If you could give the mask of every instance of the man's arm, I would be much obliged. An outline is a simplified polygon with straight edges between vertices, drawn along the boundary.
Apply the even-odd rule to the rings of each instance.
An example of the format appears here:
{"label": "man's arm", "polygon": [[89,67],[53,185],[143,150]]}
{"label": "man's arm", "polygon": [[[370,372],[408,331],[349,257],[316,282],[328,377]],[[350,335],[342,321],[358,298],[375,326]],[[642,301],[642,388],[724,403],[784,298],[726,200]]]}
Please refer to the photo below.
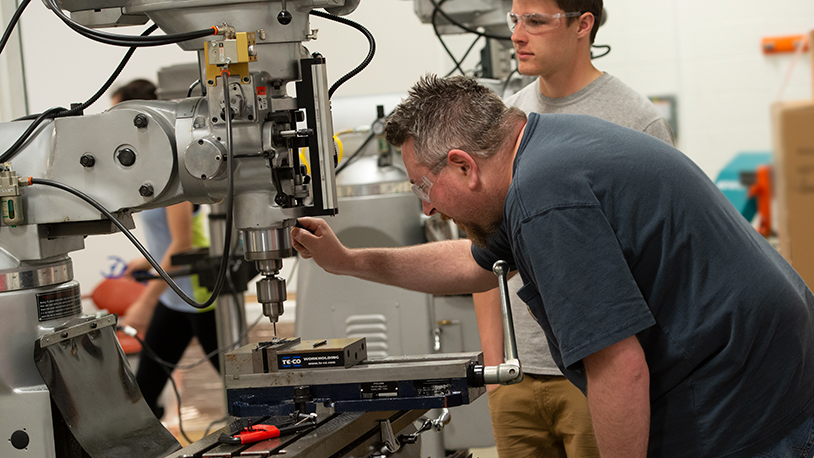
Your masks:
{"label": "man's arm", "polygon": [[317,264],[329,273],[352,276],[362,279],[432,294],[455,294],[477,292],[494,288],[497,284],[496,276],[478,265],[472,256],[470,249],[470,241],[465,239],[430,243],[400,248],[371,248],[349,249],[341,244],[336,236],[324,220],[311,218],[299,218],[304,228],[293,228],[291,233],[294,247],[304,259],[313,258]]}
{"label": "man's arm", "polygon": [[[488,366],[496,366],[504,362],[504,346],[503,319],[500,298],[499,289],[496,288],[485,292],[472,294],[482,350],[484,357],[484,363]],[[494,389],[498,385],[487,385],[488,390]]]}
{"label": "man's arm", "polygon": [[646,458],[650,423],[649,371],[643,350],[636,336],[632,336],[599,351],[583,359],[587,380],[587,396],[600,453],[603,458]]}

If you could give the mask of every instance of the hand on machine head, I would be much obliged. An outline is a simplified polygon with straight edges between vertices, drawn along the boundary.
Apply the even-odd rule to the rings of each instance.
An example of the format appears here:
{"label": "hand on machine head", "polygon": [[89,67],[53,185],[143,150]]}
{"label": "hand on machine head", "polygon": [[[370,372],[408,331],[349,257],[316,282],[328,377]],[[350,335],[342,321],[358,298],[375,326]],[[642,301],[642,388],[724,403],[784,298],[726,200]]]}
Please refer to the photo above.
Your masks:
{"label": "hand on machine head", "polygon": [[298,219],[298,224],[291,229],[291,234],[293,246],[304,259],[314,259],[317,264],[329,273],[341,274],[349,261],[350,250],[342,245],[326,221],[321,219],[304,217]]}

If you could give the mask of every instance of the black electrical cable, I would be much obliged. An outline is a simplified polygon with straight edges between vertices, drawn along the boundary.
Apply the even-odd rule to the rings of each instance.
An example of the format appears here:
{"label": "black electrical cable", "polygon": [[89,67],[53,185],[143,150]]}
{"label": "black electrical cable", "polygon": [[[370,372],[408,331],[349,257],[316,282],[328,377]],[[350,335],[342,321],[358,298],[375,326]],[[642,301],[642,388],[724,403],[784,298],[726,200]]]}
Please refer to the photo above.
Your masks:
{"label": "black electrical cable", "polygon": [[228,423],[232,417],[228,414],[223,417],[219,419],[213,421],[208,425],[203,434],[202,437],[204,437],[208,436],[210,432],[216,424],[224,422]]}
{"label": "black electrical cable", "polygon": [[440,14],[452,24],[458,27],[467,32],[476,34],[484,37],[493,39],[511,41],[511,36],[507,36],[495,35],[479,31],[475,29],[470,28],[458,22],[452,18],[445,12],[439,7],[445,0],[438,2],[434,0],[430,0],[434,7],[434,9],[437,9]]}
{"label": "black electrical cable", "polygon": [[[80,105],[65,112],[59,113],[53,117],[64,117],[73,116],[77,114],[81,114],[85,109],[97,101],[112,85],[121,73],[126,65],[138,47],[131,47],[120,62],[118,66],[100,89],[89,99]],[[140,36],[146,36],[158,29],[158,26],[154,24],[144,31]]]}
{"label": "black electrical cable", "polygon": [[[148,357],[160,365],[173,370],[188,370],[199,366],[205,363],[212,357],[233,349],[239,345],[241,340],[249,334],[265,315],[261,314],[255,321],[240,334],[234,343],[220,347],[207,354],[197,361],[184,365],[174,364],[166,361],[157,355],[154,350],[141,341],[140,342]],[[118,329],[124,331],[123,326]]]}
{"label": "black electrical cable", "polygon": [[[472,42],[464,54],[459,61],[455,61],[457,60],[450,54],[450,56],[456,64],[455,68],[453,68],[450,72],[445,75],[445,77],[449,77],[454,73],[456,69],[460,70],[465,77],[465,73],[462,69],[461,65],[468,56],[473,49],[475,45],[480,40],[481,36],[476,36],[475,40]],[[437,34],[437,28],[436,30],[436,34],[439,40],[443,42],[441,36]],[[443,47],[449,52],[446,46]]]}
{"label": "black electrical cable", "polygon": [[[176,398],[178,408],[179,430],[184,439],[191,443],[193,442],[188,438],[183,429],[181,415],[181,401],[180,392],[172,376],[171,371],[176,369],[181,370],[191,369],[200,365],[206,362],[213,356],[237,347],[242,339],[248,335],[264,316],[262,313],[238,338],[235,343],[217,349],[211,352],[195,363],[184,365],[173,364],[165,361],[156,354],[154,350],[145,343],[143,339],[136,334],[129,334],[136,338],[140,344],[146,356],[158,363],[166,373],[172,385]],[[117,330],[125,331],[125,327],[117,326]],[[211,426],[221,420],[217,420],[209,425]],[[207,431],[204,436],[208,435]]]}
{"label": "black electrical cable", "polygon": [[202,82],[200,81],[202,80],[198,79],[190,85],[188,89],[187,96],[187,97],[191,97],[192,92],[196,86],[197,86]]}
{"label": "black electrical cable", "polygon": [[433,12],[431,16],[431,25],[433,26],[433,30],[435,34],[443,48],[451,59],[455,65],[454,66],[447,76],[448,76],[455,72],[456,69],[460,71],[462,75],[466,75],[464,71],[461,67],[461,62],[459,62],[452,52],[448,47],[443,39],[441,35],[436,21],[437,15],[440,11],[440,6],[447,0],[442,0],[437,4],[433,2],[434,7]]}
{"label": "black electrical cable", "polygon": [[[67,192],[76,196],[88,203],[99,211],[110,220],[113,224],[117,226],[146,259],[172,290],[187,303],[197,308],[205,308],[212,304],[219,294],[218,285],[216,281],[216,288],[209,299],[204,304],[199,304],[188,296],[177,285],[132,233],[108,210],[94,199],[86,194],[66,184],[47,179],[31,177],[29,181],[30,185],[41,185],[53,187]],[[221,271],[218,280],[224,275]]]}
{"label": "black electrical cable", "polygon": [[15,156],[22,146],[39,126],[44,121],[53,117],[55,114],[67,110],[62,107],[56,107],[45,111],[36,118],[28,127],[12,146],[7,149],[0,157],[0,163],[8,162]]}
{"label": "black electrical cable", "polygon": [[138,47],[160,46],[162,45],[178,43],[189,40],[218,34],[217,27],[194,31],[156,37],[142,37],[126,35],[113,34],[96,30],[82,25],[74,21],[63,12],[60,7],[56,4],[56,0],[44,0],[47,7],[53,11],[61,20],[73,30],[90,39],[115,46]]}
{"label": "black electrical cable", "polygon": [[593,45],[592,43],[591,47],[594,48],[605,49],[607,50],[603,53],[598,55],[594,55],[592,49],[591,54],[591,59],[597,59],[608,55],[611,51],[611,46],[609,45]]}
{"label": "black electrical cable", "polygon": [[151,265],[173,291],[187,303],[192,306],[201,309],[206,308],[213,304],[219,295],[225,283],[226,271],[229,267],[229,258],[231,243],[233,216],[233,194],[234,190],[233,167],[233,144],[231,124],[231,112],[228,83],[228,72],[224,71],[221,75],[224,85],[225,113],[227,136],[227,191],[226,202],[227,212],[224,251],[219,273],[212,293],[209,299],[201,304],[191,298],[184,292],[178,286],[131,232],[111,213],[94,199],[82,192],[65,184],[43,178],[30,178],[30,184],[46,185],[66,191],[84,200],[105,215],[113,224],[117,226],[145,257]]}
{"label": "black electrical cable", "polygon": [[9,24],[6,29],[3,35],[0,39],[0,53],[1,55],[6,45],[9,40],[14,29],[17,23],[23,12],[30,2],[32,0],[23,0],[18,7],[11,19]]}
{"label": "black electrical cable", "polygon": [[[181,401],[180,392],[176,383],[172,376],[171,370],[163,365],[161,365],[162,370],[164,371],[171,383],[176,398],[178,422],[179,431],[183,438],[189,443],[193,442],[186,434],[183,428],[181,410]],[[141,337],[136,334],[133,335],[141,345],[147,352],[148,356],[157,361],[160,360],[153,350],[148,347]],[[117,329],[121,329],[121,327],[117,327]]]}
{"label": "black electrical cable", "polygon": [[518,73],[518,71],[515,67],[506,78],[502,87],[501,90],[500,94],[499,94],[501,98],[504,98],[506,89],[507,89],[512,77],[515,73]]}
{"label": "black electrical cable", "polygon": [[329,90],[328,95],[330,99],[335,91],[344,83],[359,73],[370,64],[374,56],[376,47],[374,37],[364,26],[349,19],[331,14],[323,11],[311,10],[309,14],[319,17],[327,19],[347,25],[357,29],[366,37],[369,43],[369,51],[362,63],[334,83]]}
{"label": "black electrical cable", "polygon": [[[154,350],[150,347],[136,334],[128,334],[136,338],[142,347],[147,356],[159,364],[165,372],[171,382],[176,398],[178,409],[177,413],[179,421],[179,430],[186,441],[192,443],[183,430],[181,415],[181,401],[180,392],[172,376],[171,371],[175,369],[182,370],[192,369],[204,363],[217,354],[227,351],[236,347],[242,338],[248,335],[251,330],[255,327],[264,316],[262,313],[238,338],[236,342],[228,346],[224,346],[211,352],[198,361],[188,365],[178,365],[166,362],[156,354]],[[117,330],[124,330],[122,326],[117,326]],[[213,424],[222,420],[216,420]],[[208,432],[203,435],[208,435]]]}
{"label": "black electrical cable", "polygon": [[[36,119],[23,134],[18,139],[0,158],[0,163],[10,161],[19,151],[22,146],[33,133],[36,128],[46,119],[51,119],[61,117],[71,116],[82,113],[85,109],[97,101],[112,85],[118,77],[134,53],[137,48],[131,47],[120,62],[118,66],[100,89],[90,98],[85,102],[76,107],[69,110],[61,107],[53,108],[40,114],[30,115],[20,118],[14,121],[23,120]],[[146,36],[157,30],[157,26],[153,25],[140,34]]]}
{"label": "black electrical cable", "polygon": [[372,133],[368,135],[368,136],[354,153],[349,156],[344,162],[337,167],[335,171],[335,175],[337,175],[341,172],[357,157],[362,153],[365,148],[376,135]]}

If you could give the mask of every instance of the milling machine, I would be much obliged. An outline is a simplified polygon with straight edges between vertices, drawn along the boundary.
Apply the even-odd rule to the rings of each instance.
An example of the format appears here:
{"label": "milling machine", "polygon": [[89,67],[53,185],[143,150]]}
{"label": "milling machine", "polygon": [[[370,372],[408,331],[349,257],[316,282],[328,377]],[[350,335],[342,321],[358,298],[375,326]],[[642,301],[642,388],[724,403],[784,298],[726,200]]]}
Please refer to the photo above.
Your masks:
{"label": "milling machine", "polygon": [[[81,353],[105,341],[116,320],[82,316],[79,284],[74,280],[70,252],[84,248],[84,237],[133,227],[132,213],[145,209],[166,206],[186,200],[196,203],[227,202],[229,223],[243,233],[245,260],[254,262],[263,275],[257,292],[265,313],[274,323],[283,311],[285,281],[277,276],[283,258],[294,255],[288,232],[299,215],[333,215],[338,212],[334,179],[335,154],[325,58],[309,54],[302,43],[315,37],[309,25],[309,14],[348,14],[358,6],[359,0],[315,0],[281,1],[45,0],[46,5],[67,24],[85,36],[124,46],[166,44],[177,40],[181,48],[197,53],[205,96],[171,101],[138,101],[122,103],[100,114],[84,116],[80,113],[48,110],[53,115],[0,124],[0,195],[3,207],[3,222],[0,226],[0,306],[4,311],[0,373],[0,434],[11,439],[0,446],[3,456],[63,457],[74,453],[64,447],[58,424],[64,423],[92,456],[113,456],[91,451],[95,427],[111,430],[94,417],[114,409],[97,407],[117,397],[131,399],[135,382],[125,379],[129,369],[113,362],[115,354],[100,350],[83,359]],[[77,393],[79,383],[69,380],[69,358],[79,358],[83,373],[106,372],[123,380],[116,389],[106,390],[103,380],[89,397]],[[98,27],[145,23],[150,19],[168,35],[154,38],[100,33]],[[307,146],[312,166],[308,174],[292,151]],[[153,452],[178,446],[161,432],[162,442]],[[91,400],[98,394],[95,411],[77,402]],[[108,421],[130,414],[120,413],[100,415]],[[287,83],[296,83],[296,98],[287,93]],[[112,442],[128,434],[123,432],[108,439]],[[32,356],[37,341],[37,364]]]}
{"label": "milling machine", "polygon": [[[0,195],[4,215],[0,227],[0,305],[4,312],[0,374],[0,434],[9,438],[0,445],[2,456],[33,456],[37,458],[259,456],[288,452],[295,456],[415,456],[417,448],[398,445],[418,443],[418,431],[411,425],[426,409],[466,404],[484,393],[483,383],[517,379],[520,374],[516,358],[503,368],[484,368],[479,353],[365,362],[365,340],[337,343],[277,340],[250,345],[227,355],[225,371],[230,413],[246,422],[267,422],[285,415],[314,420],[314,429],[277,442],[246,445],[220,444],[210,436],[183,449],[147,408],[115,337],[115,316],[82,316],[79,284],[73,278],[70,252],[84,248],[84,236],[122,231],[129,235],[134,212],[187,200],[196,203],[225,203],[227,241],[232,226],[242,232],[246,261],[253,261],[263,276],[257,287],[258,298],[272,323],[282,314],[286,282],[277,276],[283,259],[294,254],[288,232],[299,216],[336,215],[338,210],[334,168],[336,159],[324,57],[309,54],[301,43],[315,38],[308,15],[351,14],[360,0],[185,0],[43,0],[72,29],[99,42],[131,47],[174,43],[197,53],[204,96],[170,101],[125,101],[98,115],[81,116],[81,110],[51,109],[44,114],[0,125]],[[95,29],[117,25],[143,24],[150,19],[168,35],[154,38],[106,34]],[[294,152],[307,147],[310,169],[306,169]],[[225,242],[220,286],[231,246]],[[296,83],[296,97],[287,94],[287,83]],[[153,259],[153,267],[173,286],[172,282]],[[423,431],[444,421],[424,421]],[[309,348],[329,353],[304,353]]]}

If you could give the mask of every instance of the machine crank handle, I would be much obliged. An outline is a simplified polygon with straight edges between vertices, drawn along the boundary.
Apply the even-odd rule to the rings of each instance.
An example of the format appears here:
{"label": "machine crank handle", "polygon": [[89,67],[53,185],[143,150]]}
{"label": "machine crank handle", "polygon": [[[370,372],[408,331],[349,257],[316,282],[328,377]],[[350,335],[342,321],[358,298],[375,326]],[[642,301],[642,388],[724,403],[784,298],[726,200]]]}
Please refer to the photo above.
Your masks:
{"label": "machine crank handle", "polygon": [[501,305],[503,320],[504,342],[506,357],[504,362],[496,366],[485,366],[477,365],[473,367],[472,378],[474,382],[482,384],[500,384],[507,385],[519,383],[523,380],[523,374],[518,356],[508,289],[507,276],[509,270],[507,262],[500,260],[493,265],[493,271],[498,278]]}

